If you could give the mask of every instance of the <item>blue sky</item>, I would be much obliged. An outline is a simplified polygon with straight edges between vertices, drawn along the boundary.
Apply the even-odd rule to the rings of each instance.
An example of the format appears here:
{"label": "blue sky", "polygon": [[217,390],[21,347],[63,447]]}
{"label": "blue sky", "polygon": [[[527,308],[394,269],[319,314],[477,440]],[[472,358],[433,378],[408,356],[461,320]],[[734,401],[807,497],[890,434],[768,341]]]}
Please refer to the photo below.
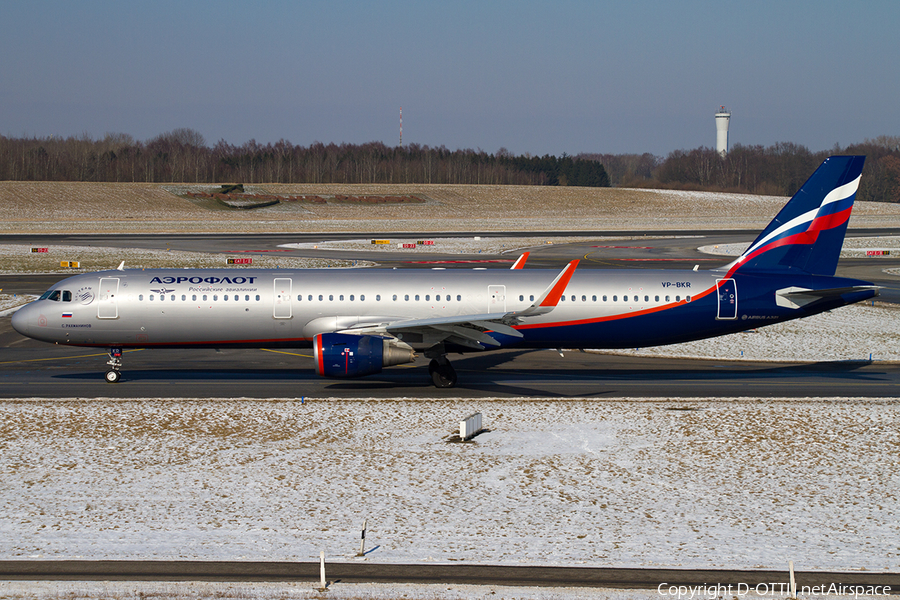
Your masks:
{"label": "blue sky", "polygon": [[0,38],[0,133],[11,136],[88,135],[122,132],[143,140],[179,127],[197,129],[210,145],[222,139],[234,144],[288,140],[296,144],[381,141],[392,146],[398,142],[398,111],[403,106],[404,143],[537,154],[650,152],[657,154],[715,144],[714,112],[722,104],[732,111],[730,142],[746,144],[798,143],[819,151],[881,135],[900,135],[900,69],[896,38],[900,20],[900,1],[709,1],[649,2],[553,1],[481,2],[320,1],[11,1],[3,2],[3,34]]}

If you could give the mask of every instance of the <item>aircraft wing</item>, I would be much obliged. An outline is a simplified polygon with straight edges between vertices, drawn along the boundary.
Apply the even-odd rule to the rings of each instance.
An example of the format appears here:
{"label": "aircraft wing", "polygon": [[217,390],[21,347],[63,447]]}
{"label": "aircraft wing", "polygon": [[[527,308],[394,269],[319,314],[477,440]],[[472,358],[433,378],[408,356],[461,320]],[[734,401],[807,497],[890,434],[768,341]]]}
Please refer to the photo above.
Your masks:
{"label": "aircraft wing", "polygon": [[500,346],[499,342],[487,333],[492,332],[521,339],[524,335],[513,327],[526,318],[547,314],[556,307],[570,280],[579,261],[574,259],[567,265],[536,300],[525,310],[490,313],[459,315],[422,319],[401,320],[374,325],[365,325],[339,331],[338,333],[365,335],[386,335],[404,340],[404,334],[421,335],[423,340],[433,345],[444,341],[480,350],[488,346]]}

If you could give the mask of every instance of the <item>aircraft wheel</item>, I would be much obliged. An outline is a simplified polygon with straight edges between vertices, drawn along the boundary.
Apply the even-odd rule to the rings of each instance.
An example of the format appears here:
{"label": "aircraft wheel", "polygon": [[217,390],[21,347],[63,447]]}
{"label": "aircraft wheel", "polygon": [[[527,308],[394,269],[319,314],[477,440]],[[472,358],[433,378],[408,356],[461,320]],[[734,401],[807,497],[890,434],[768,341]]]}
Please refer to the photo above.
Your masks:
{"label": "aircraft wheel", "polygon": [[438,388],[450,388],[455,387],[457,380],[457,375],[451,364],[447,363],[442,365],[438,364],[434,370],[429,366],[433,383]]}
{"label": "aircraft wheel", "polygon": [[121,376],[120,372],[114,369],[110,369],[105,373],[105,378],[108,383],[116,383],[120,381]]}

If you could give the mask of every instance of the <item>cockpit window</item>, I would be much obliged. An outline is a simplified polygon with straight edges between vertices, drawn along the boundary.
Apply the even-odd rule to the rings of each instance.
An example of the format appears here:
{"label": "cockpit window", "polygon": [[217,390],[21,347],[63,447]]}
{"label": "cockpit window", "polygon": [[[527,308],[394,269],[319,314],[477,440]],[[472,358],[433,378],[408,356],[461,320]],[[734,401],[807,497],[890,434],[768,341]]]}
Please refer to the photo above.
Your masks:
{"label": "cockpit window", "polygon": [[48,299],[46,300],[59,301],[60,299],[60,290],[49,290],[43,294],[39,299],[41,300]]}
{"label": "cockpit window", "polygon": [[63,292],[62,290],[62,301],[65,302],[71,302],[72,300],[72,292],[68,290],[64,290]]}

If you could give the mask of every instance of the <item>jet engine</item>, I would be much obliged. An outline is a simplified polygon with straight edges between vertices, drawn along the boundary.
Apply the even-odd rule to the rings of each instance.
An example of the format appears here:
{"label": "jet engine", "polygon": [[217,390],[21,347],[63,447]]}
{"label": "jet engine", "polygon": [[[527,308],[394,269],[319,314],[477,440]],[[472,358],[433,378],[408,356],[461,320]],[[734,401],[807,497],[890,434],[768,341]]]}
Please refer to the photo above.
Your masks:
{"label": "jet engine", "polygon": [[415,355],[412,349],[398,346],[396,340],[376,336],[333,333],[325,333],[314,335],[313,344],[317,374],[321,376],[342,378],[357,377],[379,373],[383,367],[411,362],[415,360]]}

